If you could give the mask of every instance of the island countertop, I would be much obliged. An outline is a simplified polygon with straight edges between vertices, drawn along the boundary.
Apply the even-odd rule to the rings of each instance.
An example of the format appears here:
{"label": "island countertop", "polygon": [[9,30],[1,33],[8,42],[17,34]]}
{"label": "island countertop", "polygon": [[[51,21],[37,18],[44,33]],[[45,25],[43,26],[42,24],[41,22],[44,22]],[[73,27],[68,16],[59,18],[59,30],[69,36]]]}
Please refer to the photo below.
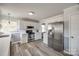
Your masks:
{"label": "island countertop", "polygon": [[2,34],[4,35],[0,35],[0,38],[5,37],[9,37],[9,35],[7,34]]}
{"label": "island countertop", "polygon": [[0,32],[0,38],[7,37],[9,37],[11,35],[7,33]]}

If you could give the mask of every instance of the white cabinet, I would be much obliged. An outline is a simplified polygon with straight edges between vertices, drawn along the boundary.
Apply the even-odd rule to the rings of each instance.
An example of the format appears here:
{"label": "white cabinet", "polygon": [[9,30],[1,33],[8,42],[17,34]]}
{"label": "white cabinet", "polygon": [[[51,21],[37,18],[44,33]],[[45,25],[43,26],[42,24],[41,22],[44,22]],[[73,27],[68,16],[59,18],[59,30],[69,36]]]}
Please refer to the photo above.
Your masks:
{"label": "white cabinet", "polygon": [[14,32],[14,34],[12,31],[11,38],[12,43],[18,43],[16,42],[27,43],[28,41],[28,33],[27,35],[24,31],[20,32],[22,31],[18,32]]}
{"label": "white cabinet", "polygon": [[28,41],[28,34],[21,34],[21,43],[27,43]]}
{"label": "white cabinet", "polygon": [[10,37],[1,37],[0,40],[0,56],[9,56],[10,54]]}
{"label": "white cabinet", "polygon": [[79,55],[79,6],[77,5],[78,6],[74,6],[64,10],[64,43],[65,41],[64,47],[65,51],[72,55]]}
{"label": "white cabinet", "polygon": [[29,21],[20,20],[20,30],[26,31],[27,29],[28,31],[27,26],[34,26],[34,28],[33,30],[32,28],[33,32],[35,32],[35,40],[41,39],[41,35],[40,28],[41,27],[39,23],[35,22]]}
{"label": "white cabinet", "polygon": [[12,32],[11,35],[11,39],[12,43],[19,42],[20,42],[21,38],[20,36],[20,32]]}

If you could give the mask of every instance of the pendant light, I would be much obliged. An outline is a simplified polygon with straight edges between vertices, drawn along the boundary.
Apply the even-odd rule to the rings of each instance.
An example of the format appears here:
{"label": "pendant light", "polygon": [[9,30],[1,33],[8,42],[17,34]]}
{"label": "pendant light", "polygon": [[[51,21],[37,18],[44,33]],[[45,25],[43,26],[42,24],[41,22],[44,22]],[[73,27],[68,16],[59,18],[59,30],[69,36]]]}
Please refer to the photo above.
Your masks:
{"label": "pendant light", "polygon": [[10,13],[8,13],[9,20],[8,23],[10,24],[11,23],[10,20]]}

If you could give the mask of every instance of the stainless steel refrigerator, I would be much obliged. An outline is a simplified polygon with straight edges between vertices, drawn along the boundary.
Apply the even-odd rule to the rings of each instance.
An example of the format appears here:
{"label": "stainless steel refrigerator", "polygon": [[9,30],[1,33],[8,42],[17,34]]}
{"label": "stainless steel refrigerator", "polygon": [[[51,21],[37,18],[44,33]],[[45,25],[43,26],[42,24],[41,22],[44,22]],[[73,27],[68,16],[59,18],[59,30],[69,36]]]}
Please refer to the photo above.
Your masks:
{"label": "stainless steel refrigerator", "polygon": [[48,46],[58,51],[63,51],[64,49],[64,29],[63,28],[64,22],[54,22],[56,23],[52,23],[48,24],[51,25],[51,29],[48,30]]}

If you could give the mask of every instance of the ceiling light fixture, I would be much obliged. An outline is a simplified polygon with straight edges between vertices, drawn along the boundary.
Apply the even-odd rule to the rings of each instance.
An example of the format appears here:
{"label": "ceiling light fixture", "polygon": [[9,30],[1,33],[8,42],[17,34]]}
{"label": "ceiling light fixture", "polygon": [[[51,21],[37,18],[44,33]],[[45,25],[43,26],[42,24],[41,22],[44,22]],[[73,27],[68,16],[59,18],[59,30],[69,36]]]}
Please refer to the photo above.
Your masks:
{"label": "ceiling light fixture", "polygon": [[29,15],[33,15],[36,14],[32,11],[31,11],[27,14]]}

